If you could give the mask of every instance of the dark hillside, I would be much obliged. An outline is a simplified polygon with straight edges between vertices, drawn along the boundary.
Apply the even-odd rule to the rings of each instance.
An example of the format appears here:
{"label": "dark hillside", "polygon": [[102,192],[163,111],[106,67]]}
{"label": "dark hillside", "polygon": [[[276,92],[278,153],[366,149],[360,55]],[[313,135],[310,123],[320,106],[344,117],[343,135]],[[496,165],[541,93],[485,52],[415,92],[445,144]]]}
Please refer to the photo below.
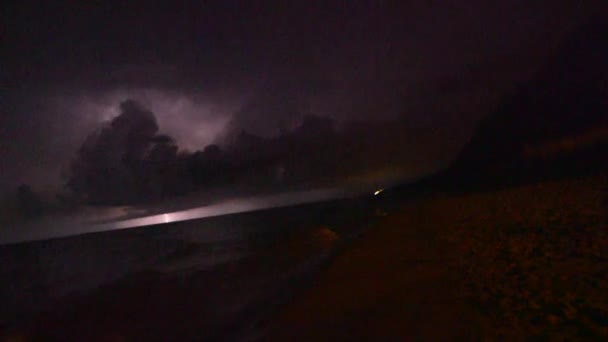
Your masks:
{"label": "dark hillside", "polygon": [[524,182],[540,178],[565,176],[597,170],[606,166],[608,150],[608,26],[603,22],[593,22],[582,27],[571,35],[560,47],[552,60],[548,61],[535,78],[519,87],[502,101],[494,112],[482,120],[475,134],[447,172],[468,181],[507,182]]}
{"label": "dark hillside", "polygon": [[415,183],[396,188],[393,192],[396,196],[409,196],[436,191],[467,191],[509,187],[518,184],[534,183],[543,180],[583,176],[608,170],[608,23],[601,21],[593,21],[574,31],[559,47],[551,60],[547,61],[534,78],[519,86],[500,101],[495,110],[482,120],[473,136],[450,166]]}

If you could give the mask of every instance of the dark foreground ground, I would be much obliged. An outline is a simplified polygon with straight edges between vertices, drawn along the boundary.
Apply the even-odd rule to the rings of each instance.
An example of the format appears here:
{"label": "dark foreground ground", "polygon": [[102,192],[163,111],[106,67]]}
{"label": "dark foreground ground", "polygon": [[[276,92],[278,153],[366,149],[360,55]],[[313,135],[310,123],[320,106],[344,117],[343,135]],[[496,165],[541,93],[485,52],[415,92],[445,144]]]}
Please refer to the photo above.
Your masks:
{"label": "dark foreground ground", "polygon": [[[166,273],[157,269],[137,272],[79,296],[60,301],[52,309],[19,321],[9,320],[7,337],[82,340],[198,339],[217,340],[479,340],[541,338],[552,340],[606,340],[608,336],[608,195],[606,176],[574,180],[562,180],[471,194],[434,196],[392,206],[386,216],[368,203],[329,205],[299,212],[295,208],[287,214],[254,216],[258,222],[295,227],[288,235],[274,234],[248,246],[248,256],[210,268]],[[196,255],[202,246],[194,243],[163,259],[164,265]]]}
{"label": "dark foreground ground", "polygon": [[379,226],[335,258],[328,269],[317,280],[314,285],[284,308],[268,325],[267,336],[272,340],[499,340],[545,339],[550,340],[608,340],[608,185],[606,177],[592,177],[587,179],[554,181],[483,193],[437,197],[406,205],[387,217]]}

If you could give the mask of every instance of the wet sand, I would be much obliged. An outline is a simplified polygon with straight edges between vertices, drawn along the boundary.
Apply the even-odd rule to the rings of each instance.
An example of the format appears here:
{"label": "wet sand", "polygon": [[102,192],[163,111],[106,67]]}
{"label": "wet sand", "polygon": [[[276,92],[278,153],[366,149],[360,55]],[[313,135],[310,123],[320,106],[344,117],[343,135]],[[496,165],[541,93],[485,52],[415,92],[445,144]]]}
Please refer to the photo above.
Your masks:
{"label": "wet sand", "polygon": [[268,340],[322,341],[327,340],[417,340],[424,341],[447,340],[606,340],[608,333],[608,276],[606,269],[608,250],[608,178],[601,175],[596,177],[551,181],[479,193],[440,195],[397,208],[376,227],[337,256],[309,288],[278,312],[265,327]]}
{"label": "wet sand", "polygon": [[429,223],[428,218],[414,205],[410,205],[389,216],[375,229],[370,231],[335,258],[327,270],[315,282],[312,286],[283,309],[269,323],[266,330],[268,339],[280,341],[289,340],[313,341],[333,340],[473,340],[481,336],[482,324],[478,314],[467,305],[455,285],[459,278],[448,265],[454,251],[450,243],[440,238],[441,227]]}
{"label": "wet sand", "polygon": [[[149,271],[140,272],[94,290],[83,296],[74,296],[58,300],[53,309],[42,312],[11,328],[6,337],[22,337],[26,339],[107,341],[112,340],[169,340],[176,337],[182,340],[214,340],[237,339],[247,334],[256,336],[258,329],[257,324],[296,290],[309,282],[313,275],[327,258],[337,235],[326,227],[299,233],[268,251],[223,264],[204,271],[169,273]],[[179,255],[176,259],[183,259],[188,255]]]}

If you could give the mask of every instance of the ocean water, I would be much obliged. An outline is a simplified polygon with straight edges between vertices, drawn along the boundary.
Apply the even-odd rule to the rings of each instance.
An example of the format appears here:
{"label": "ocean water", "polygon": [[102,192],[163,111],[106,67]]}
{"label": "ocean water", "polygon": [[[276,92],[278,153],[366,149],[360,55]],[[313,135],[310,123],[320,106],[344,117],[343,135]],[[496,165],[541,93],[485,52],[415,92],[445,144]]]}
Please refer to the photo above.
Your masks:
{"label": "ocean water", "polygon": [[267,195],[258,195],[235,197],[221,197],[213,202],[198,206],[195,199],[183,209],[171,209],[171,202],[159,207],[86,207],[72,213],[49,215],[38,219],[22,222],[0,229],[0,245],[69,236],[97,232],[141,227],[203,218],[275,208],[356,196],[357,192],[340,189],[318,189],[314,190],[289,192]]}
{"label": "ocean water", "polygon": [[[51,311],[65,299],[87,294],[101,287],[144,272],[153,272],[169,279],[186,279],[204,274],[206,288],[222,288],[221,298],[212,298],[219,312],[228,310],[234,317],[250,304],[277,292],[285,282],[313,271],[330,256],[335,247],[358,234],[369,222],[371,211],[366,203],[351,199],[337,200],[184,221],[164,223],[136,228],[108,230],[94,233],[5,245],[0,247],[0,325],[11,325],[15,317],[25,317],[37,312]],[[332,236],[331,247],[325,245],[323,234]]]}

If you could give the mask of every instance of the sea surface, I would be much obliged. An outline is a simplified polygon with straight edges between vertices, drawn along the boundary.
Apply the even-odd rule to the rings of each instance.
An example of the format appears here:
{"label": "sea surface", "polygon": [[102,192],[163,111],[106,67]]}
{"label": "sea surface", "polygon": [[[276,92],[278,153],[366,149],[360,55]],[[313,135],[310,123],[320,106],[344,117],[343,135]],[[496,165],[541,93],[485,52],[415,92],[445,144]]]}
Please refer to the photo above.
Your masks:
{"label": "sea surface", "polygon": [[[314,272],[342,245],[369,227],[374,218],[368,199],[355,198],[339,199],[327,199],[335,194],[309,195],[309,201],[322,199],[320,202],[274,208],[276,199],[267,199],[264,204],[247,212],[173,222],[152,222],[148,226],[124,229],[128,220],[106,223],[117,225],[116,229],[79,235],[0,245],[0,327],[8,329],[40,313],[51,313],[72,300],[128,278],[149,273],[178,281],[204,277],[205,291],[209,292],[208,309],[217,313],[217,326],[228,327],[244,321],[244,311],[258,317],[261,312],[259,302],[279,304],[280,300],[271,299],[281,293],[282,298]],[[155,217],[167,218],[161,214]]]}

